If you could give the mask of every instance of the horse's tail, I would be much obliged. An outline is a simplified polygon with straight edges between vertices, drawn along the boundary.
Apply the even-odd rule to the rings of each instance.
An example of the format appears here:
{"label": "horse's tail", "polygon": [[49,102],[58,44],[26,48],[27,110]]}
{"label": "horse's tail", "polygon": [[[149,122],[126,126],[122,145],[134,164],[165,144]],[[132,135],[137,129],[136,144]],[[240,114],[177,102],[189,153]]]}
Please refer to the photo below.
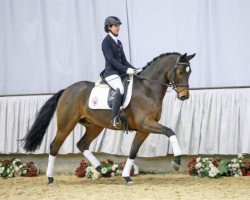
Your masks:
{"label": "horse's tail", "polygon": [[52,96],[43,106],[38,113],[34,123],[31,128],[28,132],[26,136],[22,140],[24,143],[24,149],[27,151],[34,151],[41,145],[43,138],[55,111],[58,103],[59,99],[64,91],[64,90],[65,89],[61,90]]}

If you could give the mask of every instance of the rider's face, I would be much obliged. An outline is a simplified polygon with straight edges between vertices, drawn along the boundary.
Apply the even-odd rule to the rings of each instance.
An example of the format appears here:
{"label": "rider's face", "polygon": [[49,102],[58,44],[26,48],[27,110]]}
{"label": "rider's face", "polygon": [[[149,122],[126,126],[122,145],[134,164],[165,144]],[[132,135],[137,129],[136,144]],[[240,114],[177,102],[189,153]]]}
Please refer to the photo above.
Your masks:
{"label": "rider's face", "polygon": [[113,34],[118,35],[120,30],[120,26],[118,23],[117,25],[113,25],[110,27],[109,28],[112,32]]}

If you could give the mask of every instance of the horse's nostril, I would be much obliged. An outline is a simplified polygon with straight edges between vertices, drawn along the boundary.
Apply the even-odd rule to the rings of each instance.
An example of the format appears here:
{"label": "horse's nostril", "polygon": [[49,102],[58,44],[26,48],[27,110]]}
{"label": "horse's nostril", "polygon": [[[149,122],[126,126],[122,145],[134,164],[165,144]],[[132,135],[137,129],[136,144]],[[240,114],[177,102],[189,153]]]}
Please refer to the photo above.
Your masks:
{"label": "horse's nostril", "polygon": [[186,98],[186,96],[182,96],[181,99],[181,100],[185,100]]}

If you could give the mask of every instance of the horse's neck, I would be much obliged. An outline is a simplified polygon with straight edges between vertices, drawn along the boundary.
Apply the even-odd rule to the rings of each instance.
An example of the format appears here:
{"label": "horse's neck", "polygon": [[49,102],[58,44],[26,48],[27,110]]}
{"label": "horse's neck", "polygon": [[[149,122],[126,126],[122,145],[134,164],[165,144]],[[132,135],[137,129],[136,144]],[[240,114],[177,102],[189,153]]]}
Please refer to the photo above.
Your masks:
{"label": "horse's neck", "polygon": [[141,76],[154,81],[156,81],[159,83],[148,81],[150,80],[145,80],[143,85],[151,90],[152,96],[152,98],[162,101],[165,95],[167,88],[168,87],[161,84],[167,84],[168,82],[168,80],[166,80],[166,75],[162,67],[159,62],[153,66],[149,66],[141,75]]}
{"label": "horse's neck", "polygon": [[142,72],[142,76],[149,79],[157,81],[164,81],[164,77],[161,77],[162,73],[162,68],[159,63],[158,61],[157,63],[153,64],[145,69],[146,70]]}

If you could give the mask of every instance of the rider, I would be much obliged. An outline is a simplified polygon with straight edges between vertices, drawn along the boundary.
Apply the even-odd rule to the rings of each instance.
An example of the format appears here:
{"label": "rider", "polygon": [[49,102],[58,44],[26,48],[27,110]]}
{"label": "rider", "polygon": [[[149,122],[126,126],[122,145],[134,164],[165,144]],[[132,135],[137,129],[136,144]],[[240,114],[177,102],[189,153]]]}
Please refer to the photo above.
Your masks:
{"label": "rider", "polygon": [[105,58],[106,63],[105,64],[105,69],[101,73],[101,77],[103,77],[106,81],[115,91],[114,99],[112,107],[111,122],[111,127],[117,128],[121,126],[121,123],[119,119],[118,114],[122,101],[122,96],[124,92],[124,88],[120,76],[126,74],[130,75],[135,74],[135,69],[127,60],[124,53],[123,48],[121,41],[117,39],[120,29],[121,22],[116,16],[110,16],[106,18],[104,25],[105,32],[109,33],[104,39],[102,43],[102,48],[103,54]]}

